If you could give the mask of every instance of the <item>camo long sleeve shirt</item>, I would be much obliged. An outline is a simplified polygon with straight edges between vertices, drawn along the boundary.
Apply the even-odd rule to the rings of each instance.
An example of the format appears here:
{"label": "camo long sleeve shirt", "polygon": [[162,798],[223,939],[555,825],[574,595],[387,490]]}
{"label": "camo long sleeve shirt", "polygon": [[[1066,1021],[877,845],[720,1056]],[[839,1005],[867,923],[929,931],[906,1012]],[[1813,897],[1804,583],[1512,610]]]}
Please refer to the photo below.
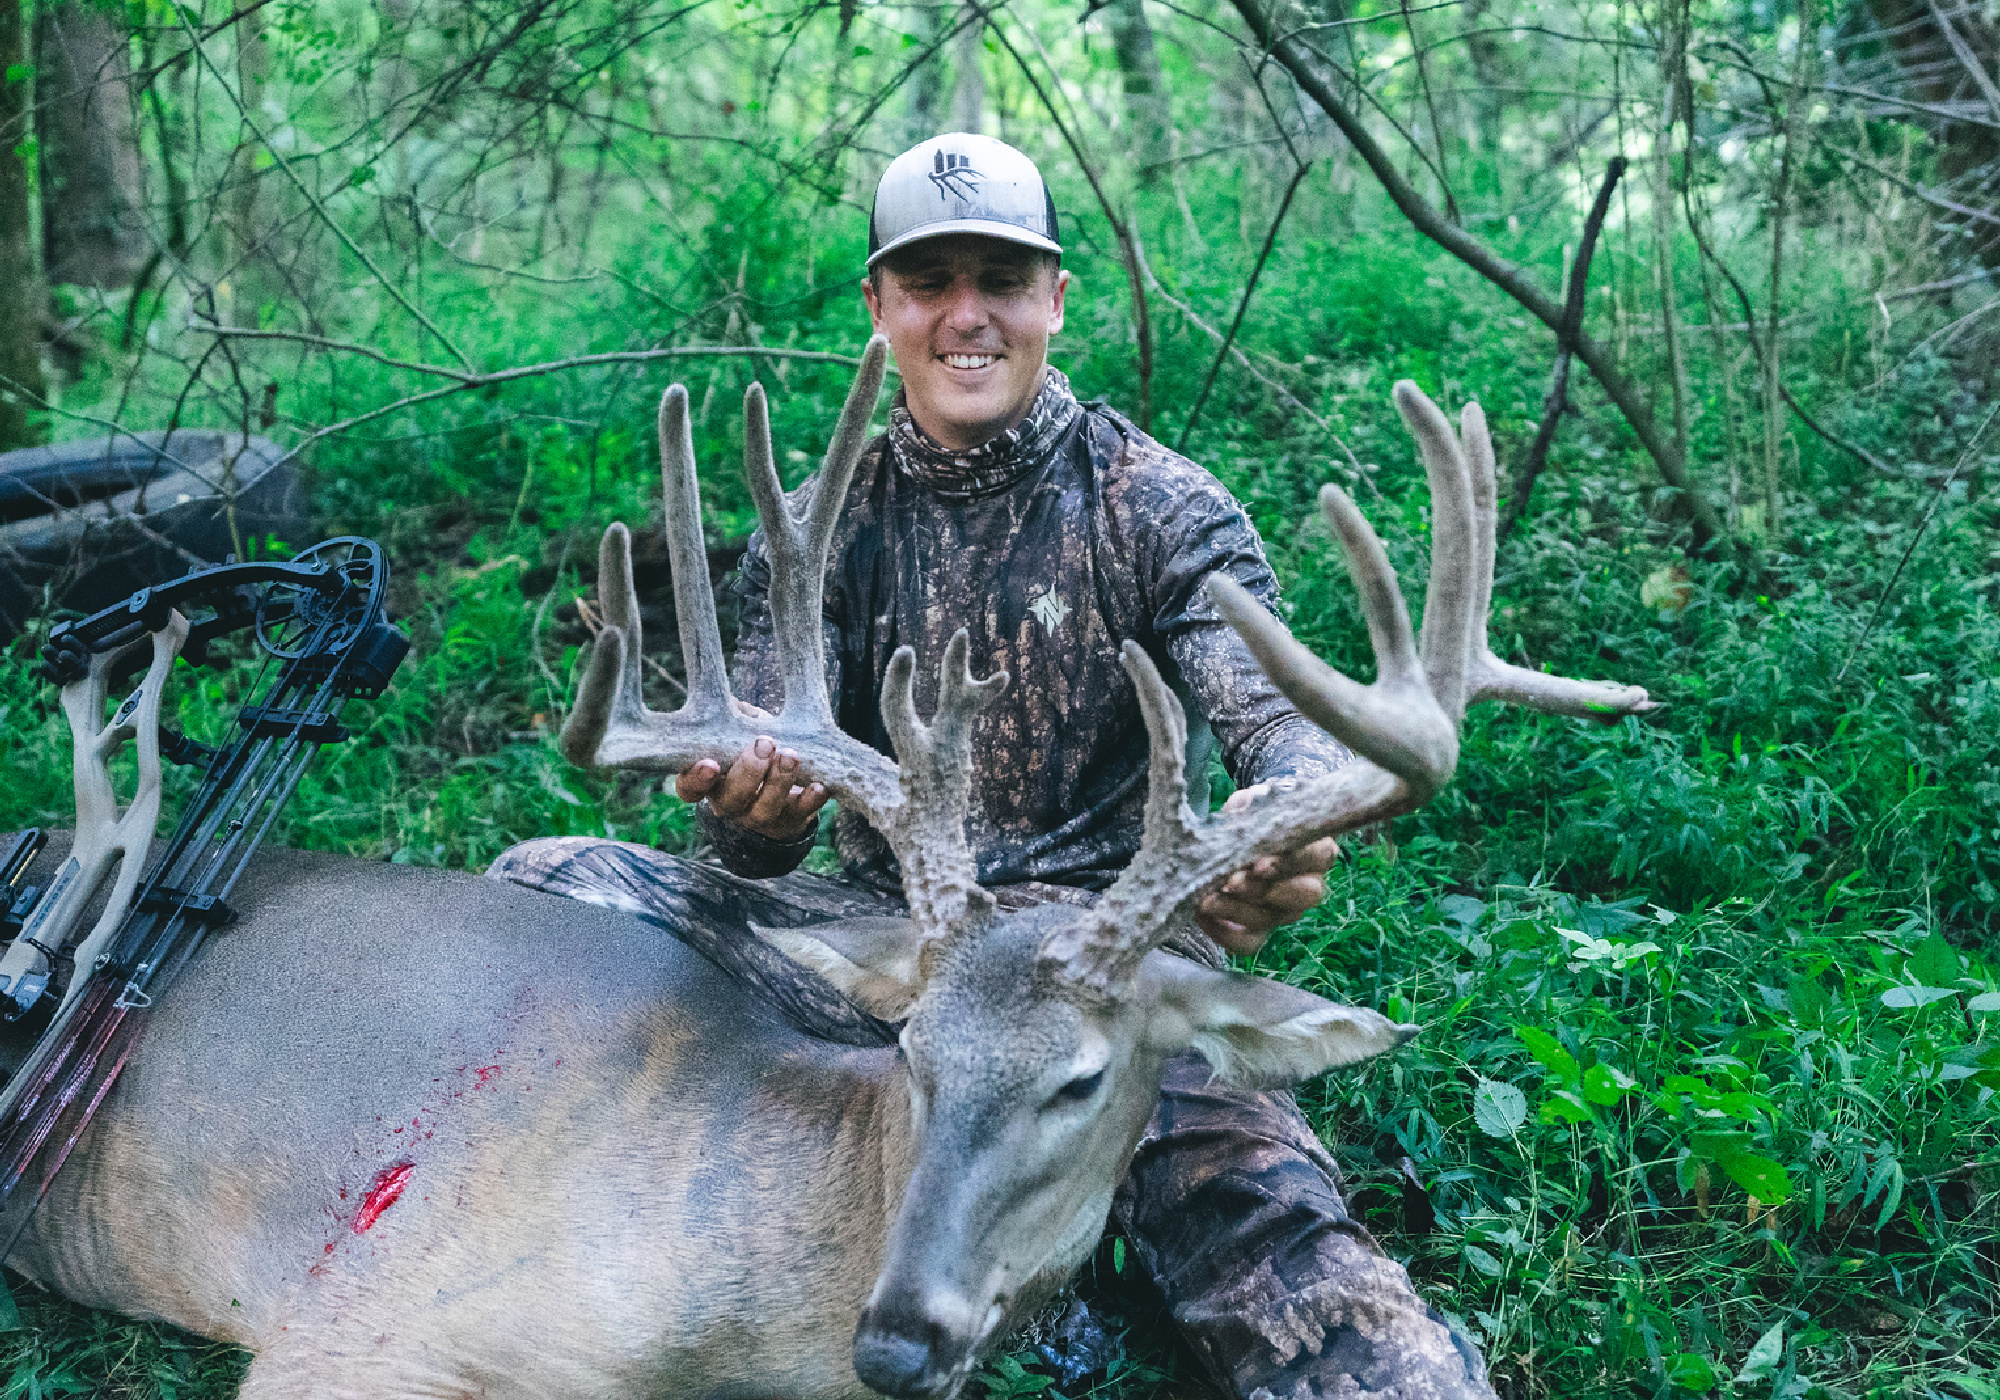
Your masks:
{"label": "camo long sleeve shirt", "polygon": [[[1007,669],[1013,681],[977,721],[969,838],[986,886],[1029,882],[1102,890],[1139,848],[1149,744],[1134,689],[1118,658],[1124,639],[1139,641],[1181,695],[1189,716],[1192,798],[1205,806],[1208,757],[1218,743],[1225,768],[1239,785],[1323,774],[1352,756],[1279,695],[1209,602],[1206,578],[1224,570],[1274,610],[1278,590],[1255,531],[1235,500],[1210,473],[1165,448],[1108,407],[1080,404],[1054,369],[1020,426],[970,453],[950,453],[917,429],[899,399],[887,434],[871,443],[859,462],[829,558],[823,621],[830,696],[841,728],[886,753],[893,751],[879,715],[880,682],[897,647],[915,648],[918,713],[935,708],[939,662],[954,631],[968,628],[974,675]],[[783,698],[768,602],[769,564],[760,531],[750,542],[740,578],[742,611],[734,680],[738,696],[775,712]],[[723,820],[703,805],[703,830],[729,870],[752,878],[783,874],[801,861],[813,842],[775,843]],[[863,821],[842,813],[834,843],[847,872],[873,886],[900,888],[891,855]]]}

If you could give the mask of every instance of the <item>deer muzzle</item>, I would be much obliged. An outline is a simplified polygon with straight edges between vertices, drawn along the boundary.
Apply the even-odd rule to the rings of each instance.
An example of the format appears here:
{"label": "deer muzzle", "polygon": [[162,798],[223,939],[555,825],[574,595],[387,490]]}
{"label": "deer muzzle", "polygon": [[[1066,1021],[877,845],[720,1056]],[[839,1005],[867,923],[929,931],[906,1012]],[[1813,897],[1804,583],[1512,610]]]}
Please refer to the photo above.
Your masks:
{"label": "deer muzzle", "polygon": [[969,1316],[942,1317],[937,1314],[969,1314],[969,1307],[929,1306],[915,1294],[897,1293],[874,1301],[862,1312],[853,1345],[852,1358],[857,1376],[874,1391],[901,1399],[949,1395],[963,1375],[966,1363],[981,1334]]}

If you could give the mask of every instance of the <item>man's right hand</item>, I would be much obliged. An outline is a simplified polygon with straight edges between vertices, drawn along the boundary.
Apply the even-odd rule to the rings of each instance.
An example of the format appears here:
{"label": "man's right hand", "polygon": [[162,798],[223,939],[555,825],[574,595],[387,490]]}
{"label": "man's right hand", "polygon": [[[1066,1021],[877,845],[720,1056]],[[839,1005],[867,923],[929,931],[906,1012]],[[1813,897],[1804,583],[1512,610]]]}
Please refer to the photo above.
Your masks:
{"label": "man's right hand", "polygon": [[780,749],[770,737],[759,736],[734,759],[726,774],[714,760],[701,760],[677,776],[676,795],[691,803],[706,799],[714,812],[732,823],[776,842],[796,841],[815,825],[818,811],[828,799],[822,784],[798,785],[798,758],[794,750]]}

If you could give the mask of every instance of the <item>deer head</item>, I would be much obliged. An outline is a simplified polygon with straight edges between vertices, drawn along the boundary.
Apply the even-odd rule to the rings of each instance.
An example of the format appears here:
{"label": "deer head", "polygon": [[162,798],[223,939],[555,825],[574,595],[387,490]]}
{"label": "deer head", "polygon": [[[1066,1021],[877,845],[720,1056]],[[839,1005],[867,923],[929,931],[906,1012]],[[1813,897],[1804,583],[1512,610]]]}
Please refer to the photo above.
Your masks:
{"label": "deer head", "polygon": [[910,648],[893,656],[880,701],[897,762],[839,731],[831,714],[820,645],[825,558],[883,379],[885,342],[871,340],[821,471],[796,516],[779,488],[761,387],[746,394],[746,465],[771,556],[771,603],[785,699],[776,719],[750,716],[730,694],[708,581],[684,388],[669,388],[659,411],[665,511],[689,696],[681,711],[658,715],[641,701],[638,614],[625,527],[611,526],[601,548],[600,600],[606,619],[562,741],[573,762],[677,772],[705,757],[726,765],[760,733],[797,751],[802,772],[864,815],[890,844],[902,871],[911,918],[794,930],[780,944],[881,1010],[900,1014],[917,1157],[854,1341],[853,1365],[868,1386],[895,1396],[952,1394],[991,1337],[1076,1269],[1102,1230],[1114,1191],[1156,1101],[1166,1060],[1192,1046],[1236,1084],[1281,1087],[1394,1048],[1417,1029],[1276,982],[1213,969],[1160,950],[1202,895],[1255,858],[1412,811],[1452,776],[1465,705],[1506,698],[1551,712],[1608,717],[1648,707],[1644,690],[1547,677],[1498,662],[1485,643],[1494,536],[1494,461],[1481,410],[1468,404],[1459,433],[1410,382],[1396,386],[1396,404],[1422,448],[1433,496],[1433,571],[1419,640],[1380,543],[1345,493],[1329,484],[1320,499],[1363,600],[1379,674],[1364,687],[1319,661],[1227,576],[1208,582],[1217,607],[1289,699],[1358,754],[1350,766],[1227,816],[1204,820],[1184,801],[1185,714],[1143,649],[1127,641],[1121,659],[1136,688],[1152,742],[1144,841],[1131,866],[1090,910],[1051,906],[1003,915],[979,884],[964,833],[975,721],[1009,678],[971,676],[965,632],[946,649],[936,712],[926,724],[914,710]]}

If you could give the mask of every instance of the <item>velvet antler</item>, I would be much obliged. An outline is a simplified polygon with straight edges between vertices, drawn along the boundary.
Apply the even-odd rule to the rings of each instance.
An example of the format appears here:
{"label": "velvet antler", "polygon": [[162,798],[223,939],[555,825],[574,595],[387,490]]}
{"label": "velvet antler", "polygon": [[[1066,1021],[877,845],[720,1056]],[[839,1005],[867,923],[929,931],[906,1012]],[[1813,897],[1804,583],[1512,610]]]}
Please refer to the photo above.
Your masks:
{"label": "velvet antler", "polygon": [[564,754],[580,765],[679,772],[706,758],[726,767],[759,735],[769,735],[797,752],[801,781],[818,782],[882,833],[901,865],[912,916],[928,938],[984,922],[992,903],[980,889],[963,828],[970,787],[970,735],[974,718],[1008,683],[1005,672],[977,681],[969,674],[966,633],[955,636],[943,661],[938,710],[929,725],[917,718],[912,692],[915,658],[909,647],[897,650],[884,681],[881,710],[901,765],[841,731],[833,718],[826,684],[821,625],[826,558],[885,374],[886,340],[871,339],[803,516],[794,516],[776,473],[764,390],[754,384],[745,395],[746,469],[771,563],[770,606],[785,702],[777,715],[764,717],[730,693],[707,567],[686,390],[674,384],[660,402],[659,427],[667,540],[687,677],[687,700],[679,710],[663,715],[645,707],[640,683],[641,627],[626,527],[615,523],[606,532],[600,549],[599,596],[605,622],[561,740]]}
{"label": "velvet antler", "polygon": [[1121,659],[1137,690],[1151,739],[1148,803],[1141,852],[1088,915],[1048,935],[1041,952],[1041,972],[1093,997],[1117,996],[1141,957],[1164,940],[1196,899],[1257,858],[1406,813],[1430,798],[1453,775],[1458,757],[1458,729],[1468,700],[1507,700],[1551,713],[1609,718],[1653,708],[1644,689],[1541,675],[1498,661],[1486,637],[1494,558],[1495,461],[1482,410],[1468,403],[1456,436],[1444,414],[1408,380],[1395,387],[1395,403],[1422,451],[1432,495],[1432,569],[1420,639],[1413,634],[1401,591],[1381,543],[1349,497],[1332,484],[1321,491],[1320,508],[1341,545],[1361,600],[1377,662],[1377,680],[1364,687],[1315,657],[1231,578],[1214,574],[1207,585],[1218,611],[1240,635],[1269,677],[1299,710],[1354,751],[1358,759],[1333,773],[1267,797],[1244,811],[1202,821],[1184,797],[1185,721],[1179,704],[1142,648],[1128,640]]}

